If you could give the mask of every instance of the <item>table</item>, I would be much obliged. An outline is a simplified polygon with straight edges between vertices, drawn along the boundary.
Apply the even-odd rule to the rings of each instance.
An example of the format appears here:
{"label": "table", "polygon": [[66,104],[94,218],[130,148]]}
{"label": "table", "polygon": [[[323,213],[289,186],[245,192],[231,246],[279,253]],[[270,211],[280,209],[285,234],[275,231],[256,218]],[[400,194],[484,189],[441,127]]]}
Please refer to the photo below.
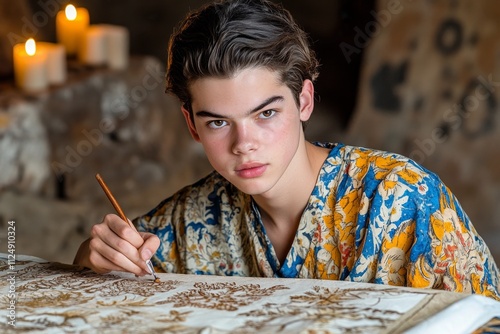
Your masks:
{"label": "table", "polygon": [[[0,319],[8,319],[0,323],[0,333],[24,332],[63,333],[69,332],[90,333],[104,332],[109,333],[133,332],[138,333],[346,333],[401,333],[409,329],[415,332],[427,332],[434,326],[450,325],[449,318],[433,320],[432,314],[442,314],[449,310],[449,305],[465,309],[460,303],[469,300],[470,296],[451,292],[393,287],[373,284],[323,280],[225,277],[171,274],[159,273],[160,282],[156,283],[149,277],[136,277],[132,274],[115,272],[101,276],[83,268],[27,256],[17,256],[13,265],[13,255],[5,254],[0,254]],[[500,303],[488,298],[476,296],[480,307],[472,303],[474,310],[486,305],[493,311],[483,323],[495,315],[500,316]],[[451,331],[444,332],[460,333],[456,328]],[[451,320],[451,327],[457,322]]]}

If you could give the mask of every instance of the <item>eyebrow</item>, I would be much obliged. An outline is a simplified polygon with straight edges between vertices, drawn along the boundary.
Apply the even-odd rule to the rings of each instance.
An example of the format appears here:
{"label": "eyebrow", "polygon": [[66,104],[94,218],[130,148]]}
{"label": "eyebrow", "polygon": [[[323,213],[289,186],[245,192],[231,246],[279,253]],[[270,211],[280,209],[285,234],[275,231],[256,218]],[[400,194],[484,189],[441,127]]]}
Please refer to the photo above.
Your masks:
{"label": "eyebrow", "polygon": [[[254,108],[247,113],[249,115],[260,110],[273,103],[279,101],[283,101],[285,97],[281,96],[273,96],[271,97],[270,97]],[[218,114],[208,111],[203,110],[195,113],[196,116],[200,117],[221,118],[227,118],[227,116],[222,115]]]}

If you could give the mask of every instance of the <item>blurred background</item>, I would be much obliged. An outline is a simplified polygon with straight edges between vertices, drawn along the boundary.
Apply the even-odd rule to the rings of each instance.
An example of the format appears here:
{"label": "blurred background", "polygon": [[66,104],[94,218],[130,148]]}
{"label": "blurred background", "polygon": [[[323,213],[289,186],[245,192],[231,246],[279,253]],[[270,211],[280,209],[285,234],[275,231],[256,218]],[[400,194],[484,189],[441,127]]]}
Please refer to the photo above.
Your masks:
{"label": "blurred background", "polygon": [[[2,252],[6,247],[8,221],[16,221],[16,251],[56,261],[71,262],[78,246],[88,235],[91,226],[100,221],[104,214],[113,211],[93,176],[100,172],[130,218],[144,213],[182,186],[195,181],[211,170],[200,147],[190,139],[176,100],[163,94],[167,44],[170,33],[187,12],[207,2],[199,0],[172,0],[118,1],[78,0],[71,3],[88,9],[91,24],[110,24],[127,27],[130,38],[130,64],[126,70],[114,71],[106,68],[84,66],[69,58],[68,82],[36,95],[22,93],[13,86],[12,45],[33,36],[40,41],[56,42],[55,16],[68,2],[61,0],[0,0],[0,234]],[[309,34],[321,64],[320,75],[316,84],[317,97],[315,113],[306,130],[307,139],[337,142],[391,151],[408,156],[439,175],[457,197],[498,261],[500,257],[500,137],[498,104],[500,81],[500,3],[495,0],[466,1],[454,0],[311,0],[285,0],[283,4]]]}

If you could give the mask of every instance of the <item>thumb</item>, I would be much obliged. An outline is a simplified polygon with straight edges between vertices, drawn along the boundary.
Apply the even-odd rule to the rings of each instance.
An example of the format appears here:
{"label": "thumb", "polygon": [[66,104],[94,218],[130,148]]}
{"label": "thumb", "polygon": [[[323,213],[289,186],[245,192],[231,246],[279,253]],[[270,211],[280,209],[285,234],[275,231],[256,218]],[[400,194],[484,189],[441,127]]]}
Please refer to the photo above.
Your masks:
{"label": "thumb", "polygon": [[145,248],[146,249],[142,249],[141,254],[141,258],[145,261],[150,260],[152,256],[152,252],[149,249]]}
{"label": "thumb", "polygon": [[150,233],[140,233],[143,238],[144,242],[140,249],[141,258],[145,261],[150,260],[154,253],[159,248],[160,242],[159,238],[155,235]]}

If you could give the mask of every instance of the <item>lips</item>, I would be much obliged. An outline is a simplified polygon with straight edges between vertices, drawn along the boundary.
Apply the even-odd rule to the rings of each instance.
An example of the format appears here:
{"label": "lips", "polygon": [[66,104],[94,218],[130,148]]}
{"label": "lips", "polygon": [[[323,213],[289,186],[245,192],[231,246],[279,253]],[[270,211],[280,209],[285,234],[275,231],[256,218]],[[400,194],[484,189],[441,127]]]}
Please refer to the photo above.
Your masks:
{"label": "lips", "polygon": [[260,176],[264,173],[267,168],[267,164],[257,163],[247,163],[239,166],[235,169],[236,174],[240,177],[245,178],[255,178]]}

